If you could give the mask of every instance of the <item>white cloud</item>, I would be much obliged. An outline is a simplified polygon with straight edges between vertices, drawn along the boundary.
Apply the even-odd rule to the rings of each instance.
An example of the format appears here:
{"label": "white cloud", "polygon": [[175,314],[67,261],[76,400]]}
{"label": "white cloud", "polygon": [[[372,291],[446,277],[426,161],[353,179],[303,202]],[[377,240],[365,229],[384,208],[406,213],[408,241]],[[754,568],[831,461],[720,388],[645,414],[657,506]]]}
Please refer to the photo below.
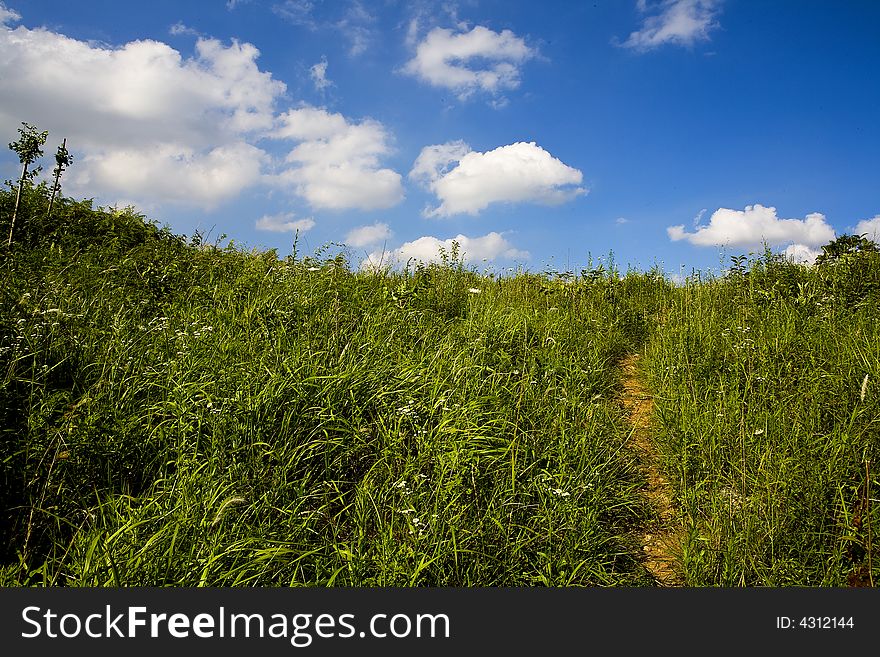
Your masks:
{"label": "white cloud", "polygon": [[200,36],[200,32],[188,26],[186,26],[183,22],[179,21],[169,28],[169,33],[173,36],[187,35],[190,36]]}
{"label": "white cloud", "polygon": [[272,135],[277,138],[295,140],[301,142],[290,151],[286,159],[293,166],[273,177],[276,184],[290,186],[314,208],[329,209],[384,209],[397,204],[404,198],[400,174],[388,168],[380,168],[380,157],[390,152],[390,137],[380,122],[368,119],[352,124],[340,114],[331,114],[324,109],[304,107],[286,112],[280,117],[279,126]]}
{"label": "white cloud", "polygon": [[354,0],[347,8],[342,18],[335,22],[333,26],[350,41],[349,54],[354,57],[366,52],[374,38],[373,31],[370,25],[375,21],[374,17],[370,14],[358,0]]}
{"label": "white cloud", "polygon": [[[537,55],[537,51],[527,46],[524,41],[508,29],[498,33],[482,26],[477,26],[468,32],[463,31],[456,33],[449,29],[433,28],[416,47],[416,54],[402,70],[432,85],[453,90],[461,100],[480,90],[494,96],[505,90],[517,88],[520,83],[520,68],[523,63]],[[414,35],[410,31],[407,38],[412,39]],[[412,30],[417,29],[417,24],[411,24]]]}
{"label": "white cloud", "polygon": [[622,225],[630,223],[630,220],[624,217],[617,217],[614,222],[618,225]]}
{"label": "white cloud", "polygon": [[461,234],[453,238],[444,240],[431,236],[424,236],[406,243],[391,251],[374,251],[362,262],[362,268],[375,269],[380,267],[402,265],[411,260],[429,263],[442,261],[441,248],[449,255],[452,251],[454,241],[459,244],[459,255],[462,260],[469,261],[486,259],[493,260],[501,257],[513,260],[529,259],[530,255],[527,251],[518,250],[498,232],[491,232],[484,236],[471,238]]}
{"label": "white cloud", "polygon": [[324,92],[328,87],[333,86],[333,82],[326,78],[326,74],[328,63],[326,57],[322,57],[321,61],[315,64],[309,69],[311,78],[316,89],[320,92]]}
{"label": "white cloud", "polygon": [[[471,151],[464,142],[459,141],[425,147],[414,164],[410,177],[423,183],[437,196],[441,203],[437,208],[424,212],[428,216],[446,216],[463,213],[475,215],[492,203],[503,202],[507,203],[532,202],[553,205],[565,202],[587,192],[579,186],[582,181],[582,172],[566,165],[533,142],[518,142],[483,153]],[[449,165],[457,160],[458,164],[450,169]]]}
{"label": "white cloud", "polygon": [[868,239],[880,242],[880,214],[873,216],[873,218],[860,221],[855,228],[855,235],[866,235]]}
{"label": "white cloud", "polygon": [[4,3],[0,2],[0,24],[6,25],[5,24],[17,22],[21,20],[21,16],[17,11],[7,8]]}
{"label": "white cloud", "polygon": [[468,144],[461,140],[423,147],[408,176],[412,179],[426,184],[430,184],[448,173],[451,164],[456,163],[463,159],[468,153],[472,152]]}
{"label": "white cloud", "polygon": [[235,42],[225,45],[214,39],[198,39],[194,58],[186,58],[166,44],[151,40],[133,41],[115,49],[79,41],[48,30],[0,27],[0,77],[3,81],[4,99],[0,109],[0,131],[11,135],[24,117],[60,140],[65,137],[78,160],[67,181],[71,189],[99,197],[113,196],[153,202],[176,201],[212,206],[256,182],[265,154],[250,142],[273,126],[275,101],[286,91],[285,85],[257,67],[258,50],[250,44]]}
{"label": "white cloud", "polygon": [[[209,209],[258,184],[286,184],[316,208],[387,208],[403,198],[400,174],[379,165],[380,158],[389,152],[391,137],[380,123],[368,119],[352,123],[341,115],[308,108],[277,114],[276,106],[286,93],[286,85],[256,65],[260,53],[252,44],[198,38],[194,56],[187,58],[165,43],[151,40],[133,41],[115,48],[81,41],[44,29],[12,28],[0,24],[0,78],[3,82],[3,101],[0,105],[0,133],[12,136],[22,120],[28,120],[59,140],[66,137],[77,164],[65,178],[65,191],[74,195],[82,193],[111,203],[119,199],[154,205],[169,202],[193,204]],[[265,137],[297,141],[284,164],[276,162],[257,144]],[[9,21],[14,14],[2,5],[1,18]],[[180,23],[171,30],[185,34],[191,29]]]}
{"label": "white cloud", "polygon": [[787,258],[793,262],[801,264],[813,264],[818,256],[821,254],[821,249],[815,249],[802,244],[792,244],[785,249],[784,254]]}
{"label": "white cloud", "polygon": [[315,221],[311,218],[307,218],[294,220],[294,213],[284,213],[273,215],[265,215],[256,221],[255,227],[259,230],[275,232],[304,232],[309,230],[315,226]]}
{"label": "white cloud", "polygon": [[713,213],[707,226],[698,226],[696,232],[690,233],[685,231],[684,225],[671,226],[667,228],[668,236],[674,241],[686,240],[692,244],[700,246],[720,246],[725,245],[748,248],[759,247],[765,242],[772,246],[779,246],[785,244],[794,244],[815,247],[833,240],[835,236],[834,229],[825,221],[825,216],[819,213],[808,214],[805,219],[778,219],[776,208],[756,204],[748,206],[742,211],[724,208],[720,208]]}
{"label": "white cloud", "polygon": [[236,142],[198,152],[184,146],[168,144],[132,149],[118,148],[85,155],[71,171],[71,181],[81,190],[101,190],[103,194],[120,197],[132,194],[134,198],[196,204],[209,209],[235,197],[243,190],[259,181],[262,163],[268,158],[262,150],[244,142]]}
{"label": "white cloud", "polygon": [[647,14],[652,11],[652,15],[646,15],[640,30],[631,33],[621,45],[639,51],[647,51],[669,43],[684,46],[690,46],[699,41],[709,40],[711,31],[719,26],[716,18],[721,0],[663,0],[649,8],[645,0],[641,0],[637,3],[640,13]]}
{"label": "white cloud", "polygon": [[390,238],[393,234],[388,224],[378,222],[371,225],[367,225],[356,228],[350,231],[346,236],[344,242],[353,247],[362,247],[380,243]]}

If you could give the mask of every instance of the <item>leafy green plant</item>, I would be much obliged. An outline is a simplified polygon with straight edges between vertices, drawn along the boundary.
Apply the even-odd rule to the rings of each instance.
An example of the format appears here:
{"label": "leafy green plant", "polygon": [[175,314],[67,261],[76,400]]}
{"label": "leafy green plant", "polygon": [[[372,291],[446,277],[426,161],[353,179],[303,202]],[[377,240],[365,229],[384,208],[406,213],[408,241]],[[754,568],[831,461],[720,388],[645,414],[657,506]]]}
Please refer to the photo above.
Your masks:
{"label": "leafy green plant", "polygon": [[46,215],[46,219],[50,218],[56,196],[60,191],[60,178],[64,170],[72,164],[73,158],[66,147],[66,137],[55,153],[56,166],[53,170],[54,179],[51,188],[51,195]]}

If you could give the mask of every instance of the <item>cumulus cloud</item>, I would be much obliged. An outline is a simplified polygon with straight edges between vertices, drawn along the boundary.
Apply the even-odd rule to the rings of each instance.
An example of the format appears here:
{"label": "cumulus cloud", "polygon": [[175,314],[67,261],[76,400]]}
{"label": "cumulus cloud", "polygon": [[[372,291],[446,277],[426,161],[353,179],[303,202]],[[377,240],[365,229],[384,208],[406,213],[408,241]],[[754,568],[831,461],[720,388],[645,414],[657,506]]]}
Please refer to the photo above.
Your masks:
{"label": "cumulus cloud", "polygon": [[309,230],[315,226],[315,221],[311,218],[307,218],[294,220],[294,213],[281,213],[283,214],[265,215],[256,221],[255,227],[259,230],[274,232],[304,232]]}
{"label": "cumulus cloud", "polygon": [[0,24],[7,24],[16,22],[21,20],[21,15],[17,12],[15,10],[9,9],[0,1]]}
{"label": "cumulus cloud", "polygon": [[439,207],[425,210],[426,216],[446,216],[463,213],[475,215],[493,203],[508,203],[531,202],[552,205],[563,203],[585,193],[585,189],[579,186],[582,181],[582,172],[564,164],[533,142],[518,142],[483,153],[472,151],[463,141],[424,147],[414,165],[409,178],[420,182],[434,193],[440,201]]}
{"label": "cumulus cloud", "polygon": [[[404,66],[403,71],[433,86],[450,89],[461,99],[465,99],[478,90],[496,96],[507,89],[514,89],[520,85],[520,68],[523,63],[537,55],[537,51],[531,48],[519,37],[508,29],[498,33],[482,26],[476,26],[472,30],[456,32],[443,28],[433,28],[417,46],[415,56]],[[408,39],[412,40],[414,36],[408,32]],[[411,27],[417,27],[417,23],[411,23]]]}
{"label": "cumulus cloud", "polygon": [[134,149],[116,148],[86,155],[72,172],[77,186],[82,189],[99,190],[106,195],[121,197],[132,195],[137,198],[184,203],[196,203],[208,209],[235,197],[244,189],[259,181],[262,164],[268,156],[261,150],[244,142],[236,142],[197,152],[189,147],[173,144],[162,144]]}
{"label": "cumulus cloud", "polygon": [[726,245],[747,248],[759,247],[765,242],[772,246],[780,246],[784,244],[796,244],[815,247],[833,240],[835,236],[834,229],[827,223],[824,215],[820,213],[809,213],[804,220],[778,218],[776,208],[756,204],[748,206],[742,211],[724,208],[720,208],[713,213],[707,226],[698,226],[696,231],[691,233],[685,231],[684,225],[671,226],[667,228],[668,236],[674,241],[686,240],[692,244],[700,246],[721,246]]}
{"label": "cumulus cloud", "polygon": [[880,213],[872,218],[863,220],[858,223],[855,228],[855,234],[860,235],[866,235],[868,239],[880,242]]}
{"label": "cumulus cloud", "polygon": [[252,45],[233,41],[229,46],[213,39],[198,39],[193,58],[186,58],[166,44],[151,40],[135,41],[113,49],[78,40],[44,29],[0,27],[0,75],[4,88],[4,100],[0,108],[0,131],[11,135],[24,119],[67,139],[69,147],[80,155],[67,183],[96,196],[119,195],[137,200],[182,201],[208,206],[234,195],[257,180],[265,153],[248,142],[274,125],[274,103],[286,90],[285,85],[257,67],[258,50]]}
{"label": "cumulus cloud", "polygon": [[663,0],[650,6],[645,0],[640,0],[637,4],[640,13],[645,15],[641,28],[631,33],[621,46],[644,52],[668,44],[674,44],[684,46],[690,46],[699,41],[709,40],[711,32],[719,26],[717,19],[720,4],[720,0]]}
{"label": "cumulus cloud", "polygon": [[333,85],[333,82],[326,78],[326,74],[328,63],[326,57],[322,57],[321,61],[315,64],[309,69],[311,78],[316,89],[320,92],[324,92],[328,87]]}
{"label": "cumulus cloud", "polygon": [[513,260],[521,260],[530,258],[529,252],[517,249],[499,232],[491,232],[486,235],[473,238],[460,234],[453,238],[442,240],[433,236],[424,236],[406,243],[391,251],[373,251],[362,263],[362,268],[369,269],[406,264],[410,260],[429,263],[442,261],[441,248],[450,255],[455,241],[459,246],[459,256],[463,261],[483,260],[494,260],[501,257]]}
{"label": "cumulus cloud", "polygon": [[792,244],[785,249],[784,254],[787,258],[793,262],[801,264],[813,264],[818,256],[821,254],[821,249],[815,249],[802,244]]}
{"label": "cumulus cloud", "polygon": [[368,119],[353,124],[340,114],[313,107],[305,107],[289,111],[282,115],[273,137],[300,141],[285,158],[291,167],[275,176],[275,183],[284,186],[289,185],[314,208],[337,210],[355,208],[367,210],[389,208],[404,199],[400,173],[380,166],[380,158],[390,152],[390,137],[380,122]]}
{"label": "cumulus cloud", "polygon": [[[111,202],[122,198],[139,203],[175,202],[193,204],[210,209],[257,184],[285,184],[316,208],[386,208],[403,197],[399,173],[379,166],[379,158],[389,152],[390,137],[382,125],[369,119],[351,123],[342,115],[306,108],[279,114],[276,106],[286,93],[286,85],[258,67],[259,51],[251,44],[235,41],[225,44],[210,38],[197,38],[193,57],[186,57],[165,43],[151,40],[133,41],[115,48],[77,40],[45,29],[11,28],[6,24],[18,16],[0,3],[0,72],[4,95],[0,110],[0,132],[12,136],[24,119],[60,138],[65,138],[78,163],[65,178],[69,193],[85,193]],[[296,141],[285,162],[276,162],[259,146],[263,138]],[[189,28],[180,23],[171,30],[179,34],[188,33]],[[325,69],[314,71],[327,84]]]}
{"label": "cumulus cloud", "polygon": [[363,247],[380,243],[390,238],[393,234],[388,224],[378,222],[371,225],[367,225],[356,228],[350,231],[345,238],[345,243],[353,247]]}

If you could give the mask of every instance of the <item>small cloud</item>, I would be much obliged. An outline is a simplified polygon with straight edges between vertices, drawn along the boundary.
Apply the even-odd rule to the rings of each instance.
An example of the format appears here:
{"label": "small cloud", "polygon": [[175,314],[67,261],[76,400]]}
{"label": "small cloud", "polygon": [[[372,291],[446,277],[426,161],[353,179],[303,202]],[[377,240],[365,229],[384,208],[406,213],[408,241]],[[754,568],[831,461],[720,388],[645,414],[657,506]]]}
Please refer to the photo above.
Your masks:
{"label": "small cloud", "polygon": [[8,9],[1,1],[0,4],[0,25],[17,22],[21,20],[21,15],[16,11],[12,9]]}
{"label": "small cloud", "polygon": [[667,44],[674,44],[689,47],[699,41],[708,41],[713,30],[719,27],[717,17],[721,0],[662,0],[649,6],[645,0],[638,0],[637,7],[639,13],[646,14],[640,29],[631,33],[624,43],[614,42],[618,45],[641,52],[645,52]]}
{"label": "small cloud", "polygon": [[618,225],[622,225],[630,223],[632,221],[624,217],[617,217],[614,222]]}
{"label": "small cloud", "polygon": [[376,223],[375,224],[358,227],[350,231],[346,236],[344,242],[353,247],[362,247],[380,243],[390,238],[393,234],[387,223]]}
{"label": "small cloud", "polygon": [[193,28],[186,26],[183,22],[179,21],[173,25],[169,29],[169,33],[174,36],[186,35],[191,36],[199,36],[202,34]]}
{"label": "small cloud", "polygon": [[459,256],[463,261],[482,260],[490,261],[499,258],[514,260],[523,260],[531,257],[527,251],[517,249],[499,232],[491,232],[486,235],[473,238],[460,234],[453,238],[442,240],[433,236],[424,236],[406,243],[391,251],[374,251],[362,262],[361,267],[369,270],[405,264],[410,260],[427,263],[438,263],[442,261],[442,252],[450,254],[455,242],[459,247]]}
{"label": "small cloud", "polygon": [[880,214],[873,216],[873,218],[860,221],[855,228],[855,234],[860,235],[866,235],[867,238],[871,240],[880,242]]}
{"label": "small cloud", "polygon": [[274,215],[265,215],[256,221],[256,229],[266,231],[283,233],[286,232],[304,232],[309,230],[315,226],[315,222],[312,218],[308,218],[296,220],[293,219],[294,213],[283,213]]}
{"label": "small cloud", "polygon": [[566,165],[533,142],[518,142],[483,153],[472,151],[462,140],[423,148],[409,175],[411,179],[421,182],[437,196],[441,203],[436,209],[424,211],[426,216],[447,216],[464,213],[475,215],[493,203],[505,202],[509,203],[530,202],[556,206],[587,192],[582,186],[582,172]]}
{"label": "small cloud", "polygon": [[348,8],[343,17],[332,26],[350,41],[349,54],[354,57],[366,52],[373,39],[373,32],[370,25],[376,20],[359,1],[355,0]]}
{"label": "small cloud", "polygon": [[400,173],[381,166],[380,159],[391,151],[391,136],[380,122],[366,118],[359,123],[352,123],[340,114],[320,108],[306,106],[286,112],[279,117],[278,127],[272,136],[278,139],[287,139],[299,142],[286,156],[288,168],[267,178],[268,182],[291,188],[314,208],[339,210],[357,208],[367,210],[383,209],[398,204],[404,196]]}
{"label": "small cloud", "polygon": [[801,264],[813,264],[821,252],[821,249],[815,249],[802,244],[792,244],[785,249],[784,254],[790,261]]}
{"label": "small cloud", "polygon": [[[479,25],[469,31],[460,26],[461,32],[443,28],[433,28],[417,46],[415,56],[404,66],[403,71],[433,86],[452,90],[461,101],[479,91],[498,97],[505,90],[518,88],[520,81],[520,68],[527,61],[537,56],[537,50],[527,46],[524,40],[507,29],[499,33]],[[415,38],[419,23],[412,22],[407,35],[408,40]]]}
{"label": "small cloud", "polygon": [[227,9],[231,11],[235,9],[238,5],[247,3],[251,0],[227,0],[226,5]]}
{"label": "small cloud", "polygon": [[418,17],[411,19],[408,25],[405,41],[406,46],[410,48],[415,48],[418,41],[420,22]]}
{"label": "small cloud", "polygon": [[717,209],[711,217],[708,225],[698,227],[696,231],[691,233],[685,231],[684,225],[671,226],[666,229],[671,241],[685,240],[697,246],[731,246],[749,248],[758,248],[765,242],[772,246],[780,246],[784,244],[804,245],[808,247],[815,247],[833,240],[835,236],[834,229],[827,223],[824,215],[817,213],[808,214],[805,219],[782,219],[777,216],[776,208],[757,204],[748,206],[742,211],[724,208]]}
{"label": "small cloud", "polygon": [[320,62],[317,63],[310,67],[310,76],[315,86],[316,90],[323,93],[328,87],[333,86],[333,82],[326,78],[326,74],[328,63],[326,56],[323,56]]}

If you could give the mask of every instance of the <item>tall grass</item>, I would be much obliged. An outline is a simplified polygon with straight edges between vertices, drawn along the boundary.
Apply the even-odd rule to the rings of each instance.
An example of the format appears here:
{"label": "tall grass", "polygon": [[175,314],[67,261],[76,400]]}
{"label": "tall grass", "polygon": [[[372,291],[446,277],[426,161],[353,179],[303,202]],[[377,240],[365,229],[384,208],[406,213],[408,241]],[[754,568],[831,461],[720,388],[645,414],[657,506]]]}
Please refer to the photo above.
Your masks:
{"label": "tall grass", "polygon": [[[619,362],[628,352],[643,351],[644,376],[654,392],[656,441],[685,531],[681,568],[686,584],[698,586],[871,584],[876,578],[877,491],[880,358],[878,311],[880,264],[871,253],[805,269],[766,255],[723,276],[672,285],[659,271],[619,273],[613,266],[587,269],[580,275],[478,274],[451,252],[439,264],[376,272],[354,271],[343,252],[329,247],[304,258],[183,239],[132,211],[93,209],[90,203],[61,199],[49,219],[39,187],[26,195],[20,239],[0,257],[0,583],[7,585],[347,586],[653,585],[643,565],[641,530],[651,518],[643,472],[622,406]],[[0,217],[9,217],[10,193],[1,193]]]}
{"label": "tall grass", "polygon": [[679,290],[664,322],[648,343],[648,372],[655,396],[658,438],[688,534],[683,550],[683,568],[688,585],[846,586],[867,584],[874,578],[867,568],[872,547],[867,530],[871,517],[877,526],[877,481],[870,482],[870,464],[880,457],[880,404],[876,384],[880,375],[880,330],[875,283],[880,267],[875,256],[836,263],[820,269],[797,267],[767,256],[751,262],[751,270],[704,282],[689,281]]}
{"label": "tall grass", "polygon": [[3,577],[6,583],[89,586],[122,585],[238,586],[243,585],[630,585],[649,582],[640,561],[635,530],[646,513],[624,415],[615,400],[616,360],[644,330],[644,316],[622,304],[620,283],[607,277],[573,285],[525,274],[507,278],[476,274],[455,261],[398,272],[353,273],[341,253],[283,260],[273,253],[190,245],[130,212],[110,213],[63,201],[52,226],[30,226],[34,244],[5,255],[0,316],[7,336],[2,357],[6,422],[3,437],[8,516],[4,530],[9,545]]}

